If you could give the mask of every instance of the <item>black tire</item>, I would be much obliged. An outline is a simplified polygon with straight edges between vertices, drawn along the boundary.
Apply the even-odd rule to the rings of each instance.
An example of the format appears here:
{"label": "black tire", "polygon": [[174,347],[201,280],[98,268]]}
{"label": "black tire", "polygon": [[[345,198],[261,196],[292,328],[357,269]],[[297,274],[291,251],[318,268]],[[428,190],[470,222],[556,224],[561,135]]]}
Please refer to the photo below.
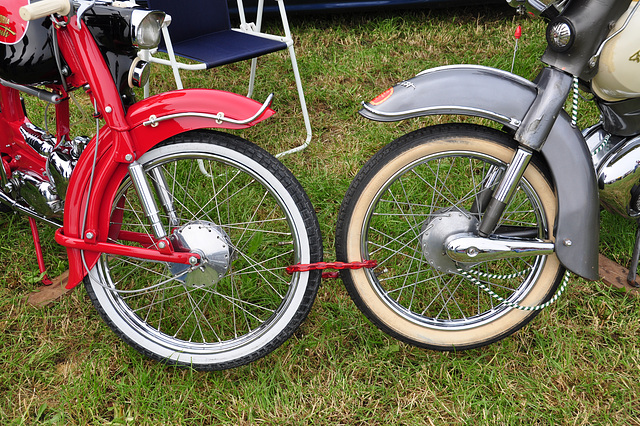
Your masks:
{"label": "black tire", "polygon": [[[475,125],[447,124],[422,129],[403,136],[380,150],[359,172],[346,194],[339,213],[335,242],[337,260],[347,262],[373,259],[379,263],[376,269],[342,270],[341,276],[348,292],[361,311],[379,328],[394,337],[416,346],[439,350],[461,350],[484,346],[510,335],[531,320],[538,312],[512,308],[494,299],[456,270],[461,267],[509,302],[533,307],[551,298],[562,279],[564,271],[555,255],[526,257],[467,265],[446,266],[447,258],[442,247],[428,246],[435,228],[444,229],[437,221],[453,227],[479,220],[480,195],[497,184],[496,173],[500,173],[512,159],[517,145],[507,135],[499,131]],[[557,200],[546,167],[535,155],[515,195],[507,207],[496,232],[502,229],[522,230],[541,238],[554,238],[548,233],[554,228]]]}
{"label": "black tire", "polygon": [[[312,306],[321,278],[321,271],[286,273],[285,268],[292,264],[317,262],[322,260],[322,241],[315,212],[304,190],[288,169],[264,150],[241,138],[213,131],[195,131],[175,136],[144,154],[139,160],[155,193],[163,224],[168,235],[180,234],[190,247],[225,256],[228,263],[219,274],[211,270],[121,256],[103,255],[84,280],[88,294],[103,319],[126,342],[146,356],[174,365],[189,366],[201,370],[215,370],[236,367],[263,357],[287,340],[305,319]],[[112,208],[109,240],[116,242],[128,236],[125,231],[132,231],[144,236],[153,234],[128,175],[121,184]],[[178,222],[170,225],[169,208],[162,208],[158,187],[159,175],[165,180]]]}

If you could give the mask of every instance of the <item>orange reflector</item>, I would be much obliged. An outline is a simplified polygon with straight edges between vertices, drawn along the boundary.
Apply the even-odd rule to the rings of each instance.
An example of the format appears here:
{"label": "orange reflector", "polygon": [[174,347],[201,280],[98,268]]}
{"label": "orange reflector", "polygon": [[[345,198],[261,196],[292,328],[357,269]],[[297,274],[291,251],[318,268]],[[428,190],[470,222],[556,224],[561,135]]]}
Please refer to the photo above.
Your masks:
{"label": "orange reflector", "polygon": [[393,93],[394,91],[393,87],[392,87],[387,90],[374,98],[374,99],[370,101],[370,104],[375,105],[379,105],[386,101]]}

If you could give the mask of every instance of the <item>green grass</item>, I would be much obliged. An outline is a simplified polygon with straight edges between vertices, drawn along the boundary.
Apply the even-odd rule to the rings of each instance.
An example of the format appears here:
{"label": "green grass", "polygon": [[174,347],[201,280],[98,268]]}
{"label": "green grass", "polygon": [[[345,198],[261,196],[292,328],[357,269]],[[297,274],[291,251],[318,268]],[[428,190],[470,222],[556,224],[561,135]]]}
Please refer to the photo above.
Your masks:
{"label": "green grass", "polygon": [[[145,359],[121,341],[100,320],[82,287],[48,308],[34,309],[24,300],[37,286],[38,272],[26,218],[0,214],[3,237],[0,247],[0,368],[0,418],[2,424],[121,424],[144,425],[167,424],[387,424],[391,425],[488,424],[640,424],[639,302],[603,284],[572,278],[567,294],[514,336],[485,348],[459,353],[439,353],[410,347],[382,334],[363,317],[349,299],[339,280],[324,280],[309,318],[290,340],[266,358],[235,370],[207,373],[171,368]],[[310,148],[283,160],[303,184],[317,211],[325,243],[325,261],[333,260],[334,229],[338,208],[350,181],[368,158],[385,144],[411,130],[440,121],[437,117],[397,123],[373,123],[358,116],[359,102],[370,99],[393,84],[432,66],[467,62],[510,70],[515,26],[521,21],[523,29],[515,72],[532,79],[542,65],[538,60],[544,47],[543,21],[513,17],[508,9],[467,9],[292,17],[291,22],[315,135]],[[299,144],[304,136],[286,55],[274,54],[262,60],[256,99],[275,91],[277,116],[240,134],[275,153]],[[187,86],[215,88],[245,93],[248,64],[236,64],[207,72],[184,74]],[[602,252],[624,264],[630,256],[634,229],[630,223],[603,214]],[[53,242],[53,230],[40,228],[48,271],[55,276],[66,269],[65,252]],[[170,73],[159,69],[153,82],[157,91],[171,88]],[[582,105],[584,125],[597,117],[589,105]],[[93,127],[89,122],[83,132],[89,135]]]}

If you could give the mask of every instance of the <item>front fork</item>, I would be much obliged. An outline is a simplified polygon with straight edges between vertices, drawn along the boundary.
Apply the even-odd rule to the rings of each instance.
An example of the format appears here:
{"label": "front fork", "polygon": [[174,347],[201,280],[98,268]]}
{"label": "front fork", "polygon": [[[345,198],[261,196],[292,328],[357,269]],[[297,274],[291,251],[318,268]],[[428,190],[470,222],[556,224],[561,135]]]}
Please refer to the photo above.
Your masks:
{"label": "front fork", "polygon": [[[141,164],[134,162],[129,167],[129,174],[136,191],[139,197],[146,216],[152,226],[153,238],[146,233],[142,232],[119,230],[117,234],[108,238],[121,240],[117,243],[108,241],[103,242],[64,235],[62,227],[56,231],[55,241],[67,248],[111,255],[127,256],[154,261],[195,266],[200,264],[201,258],[200,254],[189,251],[174,251],[161,220],[160,213],[151,188]],[[166,181],[161,168],[151,169],[149,175],[156,193],[169,220],[170,229],[178,225],[178,219]],[[127,242],[138,243],[135,245],[128,245]],[[140,243],[143,247],[136,245]]]}
{"label": "front fork", "polygon": [[161,221],[159,214],[160,213],[148,183],[145,176],[144,170],[142,165],[136,161],[135,161],[129,165],[129,173],[137,193],[141,201],[144,212],[151,224],[153,232],[157,240],[163,240],[167,235]]}
{"label": "front fork", "polygon": [[[147,179],[142,165],[135,160],[129,167],[129,173],[136,191],[141,201],[143,209],[151,225],[155,238],[159,241],[158,246],[161,250],[166,248],[169,243],[167,239],[167,234],[161,220],[159,210]],[[159,166],[150,170],[150,176],[156,193],[168,218],[171,229],[179,224],[177,216],[164,174]]]}
{"label": "front fork", "polygon": [[478,235],[486,237],[493,233],[506,206],[515,192],[535,150],[540,151],[565,103],[572,86],[573,77],[559,70],[549,67],[543,69],[536,79],[538,95],[522,121],[514,137],[519,146],[511,162],[508,166],[496,190],[494,191],[478,226]]}
{"label": "front fork", "polygon": [[493,233],[504,210],[515,192],[532,156],[532,152],[521,146],[516,152],[511,162],[507,168],[500,183],[494,192],[490,200],[478,227],[479,236],[486,237]]}

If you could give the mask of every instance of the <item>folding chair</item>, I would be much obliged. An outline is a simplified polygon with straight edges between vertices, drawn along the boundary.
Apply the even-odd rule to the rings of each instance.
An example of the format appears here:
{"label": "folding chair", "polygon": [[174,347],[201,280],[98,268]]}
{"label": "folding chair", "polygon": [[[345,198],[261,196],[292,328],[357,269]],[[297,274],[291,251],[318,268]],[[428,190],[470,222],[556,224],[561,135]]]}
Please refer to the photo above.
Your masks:
{"label": "folding chair", "polygon": [[[142,59],[156,63],[171,66],[179,89],[183,88],[179,70],[203,70],[252,58],[248,97],[252,96],[255,80],[257,57],[281,50],[288,49],[290,56],[307,135],[305,142],[296,148],[277,154],[281,156],[302,150],[309,145],[312,135],[312,131],[287,17],[283,0],[277,0],[285,37],[261,33],[262,15],[265,0],[258,0],[256,23],[247,23],[242,0],[237,0],[240,23],[239,28],[231,28],[227,0],[188,0],[184,2],[173,0],[147,0],[148,8],[165,11],[169,15],[162,29],[164,42],[160,49],[168,54],[169,60],[158,58],[146,53]],[[178,62],[176,56],[196,60],[199,64],[189,64]]]}

